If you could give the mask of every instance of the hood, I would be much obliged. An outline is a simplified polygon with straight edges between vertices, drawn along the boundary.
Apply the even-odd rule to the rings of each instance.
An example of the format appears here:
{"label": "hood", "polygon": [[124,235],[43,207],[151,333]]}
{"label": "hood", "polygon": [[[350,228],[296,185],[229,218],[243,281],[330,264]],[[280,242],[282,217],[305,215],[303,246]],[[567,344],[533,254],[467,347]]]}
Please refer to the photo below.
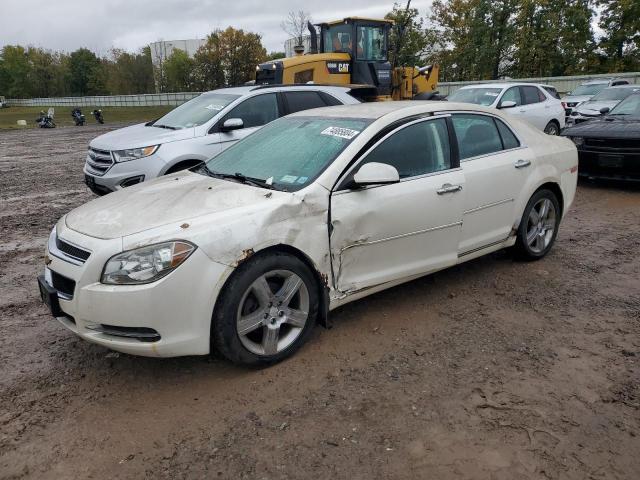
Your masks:
{"label": "hood", "polygon": [[561,99],[562,102],[569,103],[581,103],[589,100],[592,96],[586,95],[582,95],[580,96],[567,96]]}
{"label": "hood", "polygon": [[190,172],[182,172],[175,175],[166,176],[117,191],[96,199],[73,210],[65,218],[66,226],[73,230],[92,237],[107,239],[123,237],[168,224],[184,221],[205,215],[224,212],[240,216],[256,205],[264,205],[267,192],[274,196],[289,194],[210,177]]}
{"label": "hood", "polygon": [[195,137],[195,129],[191,128],[176,130],[172,130],[150,126],[145,126],[145,124],[138,124],[109,132],[98,137],[90,142],[90,147],[106,150],[117,150],[150,146],[191,138]]}
{"label": "hood", "polygon": [[576,136],[592,138],[618,138],[623,139],[636,138],[640,138],[640,119],[631,119],[617,118],[614,116],[604,116],[566,128],[562,133],[563,136]]}
{"label": "hood", "polygon": [[578,107],[577,107],[575,111],[588,115],[600,115],[600,109],[607,107],[611,109],[620,102],[617,100],[610,100],[608,101],[589,101],[585,102]]}

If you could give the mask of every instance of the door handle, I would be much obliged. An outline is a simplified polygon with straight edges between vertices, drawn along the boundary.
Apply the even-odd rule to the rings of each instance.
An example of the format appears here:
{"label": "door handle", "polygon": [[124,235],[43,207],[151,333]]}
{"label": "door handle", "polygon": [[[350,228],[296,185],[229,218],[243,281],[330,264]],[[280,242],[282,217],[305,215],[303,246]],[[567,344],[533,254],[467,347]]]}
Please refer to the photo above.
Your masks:
{"label": "door handle", "polygon": [[457,192],[462,190],[462,185],[453,185],[448,183],[444,183],[441,188],[436,191],[438,195],[442,195],[444,194]]}
{"label": "door handle", "polygon": [[517,161],[514,163],[515,168],[524,168],[530,166],[531,162],[532,161],[526,160],[521,159]]}

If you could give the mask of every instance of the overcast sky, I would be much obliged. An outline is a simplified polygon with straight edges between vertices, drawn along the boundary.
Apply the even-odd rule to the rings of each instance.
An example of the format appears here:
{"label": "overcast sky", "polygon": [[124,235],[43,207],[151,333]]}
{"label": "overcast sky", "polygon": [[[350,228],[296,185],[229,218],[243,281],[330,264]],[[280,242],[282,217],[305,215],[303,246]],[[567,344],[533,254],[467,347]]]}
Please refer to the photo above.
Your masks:
{"label": "overcast sky", "polygon": [[[393,8],[393,0],[324,0],[317,2],[297,2],[289,0],[67,0],[0,0],[0,47],[7,44],[33,45],[55,50],[71,51],[81,47],[86,47],[102,55],[107,54],[111,46],[133,51],[159,39],[168,40],[202,38],[215,29],[230,26],[261,34],[267,51],[282,51],[287,35],[280,29],[280,23],[289,11],[302,9],[310,13],[314,22],[326,21],[347,16],[358,16],[381,17]],[[423,16],[432,0],[412,0],[412,7],[418,8]]]}

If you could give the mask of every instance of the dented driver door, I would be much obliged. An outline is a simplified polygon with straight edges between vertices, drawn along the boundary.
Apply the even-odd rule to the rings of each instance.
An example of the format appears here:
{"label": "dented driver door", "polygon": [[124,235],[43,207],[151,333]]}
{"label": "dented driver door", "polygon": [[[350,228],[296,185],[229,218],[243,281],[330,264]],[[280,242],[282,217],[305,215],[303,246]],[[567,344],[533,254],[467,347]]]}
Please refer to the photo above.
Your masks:
{"label": "dented driver door", "polygon": [[[450,154],[446,121],[442,119],[415,122],[395,131],[373,147],[351,171],[331,195],[331,245],[334,280],[337,290],[344,294],[351,294],[363,289],[431,272],[456,263],[459,237],[461,229],[464,192],[464,174]],[[401,180],[397,183],[359,188],[348,188],[350,177],[366,162],[388,163],[399,171]]]}

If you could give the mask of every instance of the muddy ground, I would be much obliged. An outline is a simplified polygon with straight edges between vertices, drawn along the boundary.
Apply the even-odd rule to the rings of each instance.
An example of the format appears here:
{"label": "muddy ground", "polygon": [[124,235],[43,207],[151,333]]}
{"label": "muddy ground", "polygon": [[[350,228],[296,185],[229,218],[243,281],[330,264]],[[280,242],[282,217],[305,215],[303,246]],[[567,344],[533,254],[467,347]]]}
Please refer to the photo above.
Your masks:
{"label": "muddy ground", "polygon": [[0,478],[249,478],[264,479],[323,478],[526,479],[639,479],[640,464],[640,189],[613,185],[580,184],[575,203],[561,227],[556,246],[548,257],[536,263],[518,263],[504,251],[379,294],[335,311],[333,330],[317,328],[311,341],[294,358],[264,370],[245,370],[215,358],[199,357],[157,360],[120,355],[80,340],[50,317],[38,298],[35,276],[43,269],[43,245],[54,222],[67,211],[93,197],[82,184],[82,167],[87,141],[105,128],[90,127],[0,133]]}

